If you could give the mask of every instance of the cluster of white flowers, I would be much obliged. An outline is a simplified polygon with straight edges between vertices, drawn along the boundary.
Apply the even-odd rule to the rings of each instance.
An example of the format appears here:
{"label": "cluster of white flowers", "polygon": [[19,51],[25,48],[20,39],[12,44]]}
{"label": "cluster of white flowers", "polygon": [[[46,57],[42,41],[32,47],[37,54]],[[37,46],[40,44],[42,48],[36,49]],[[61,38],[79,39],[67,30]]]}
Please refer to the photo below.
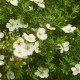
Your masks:
{"label": "cluster of white flowers", "polygon": [[36,72],[34,74],[38,77],[43,78],[47,78],[49,75],[49,69],[48,68],[38,67],[38,71],[37,69]]}
{"label": "cluster of white flowers", "polygon": [[[14,49],[13,53],[16,57],[23,58],[28,58],[28,56],[32,55],[35,50],[35,54],[36,53],[42,52],[39,50],[39,43],[40,42],[36,41],[36,38],[34,34],[29,34],[23,33],[22,37],[18,37],[18,39],[13,43],[13,47]],[[14,19],[10,19],[8,23],[6,24],[6,28],[8,28],[10,32],[11,32],[20,28],[26,28],[28,27],[28,23],[26,24],[24,24],[24,21],[19,19],[15,20]],[[37,69],[34,74],[38,77],[43,78],[48,78],[49,74],[49,69],[47,68],[42,67],[38,67],[38,71]],[[36,36],[41,40],[46,40],[48,36],[47,35],[45,32],[46,32],[45,28],[39,28],[37,31]],[[60,51],[60,53],[67,52],[69,49],[69,41],[66,41],[63,43],[58,44]],[[66,33],[71,33],[76,30],[76,27],[72,27],[72,26],[73,25],[69,24],[65,26],[61,29]],[[80,64],[76,64],[74,68],[73,66],[71,69],[73,71],[73,75],[78,75],[76,74],[80,73]],[[44,0],[29,0],[37,4],[39,7],[44,8],[45,8]],[[7,72],[7,78],[10,80],[15,78],[14,72],[12,72],[11,70]],[[17,6],[18,6],[19,0],[6,0],[6,1],[11,3],[12,5]],[[4,63],[4,55],[0,55],[0,66],[4,65],[5,61]],[[50,24],[46,24],[46,28],[50,30],[56,30],[56,28],[51,26]],[[0,39],[4,37],[4,33],[0,32]],[[12,56],[10,59],[10,61],[14,61],[14,57]],[[33,7],[31,6],[29,6],[29,10],[33,10]],[[2,75],[0,72],[0,79]],[[33,30],[34,32],[34,29]]]}
{"label": "cluster of white flowers", "polygon": [[[35,44],[31,43],[26,43],[28,44],[25,43],[23,38],[21,37],[19,37],[18,40],[13,43],[13,48],[15,48],[14,51],[14,55],[20,58],[22,58],[26,57],[26,58],[30,55],[32,55],[34,51],[37,53],[41,52],[39,50],[39,42],[35,42]],[[34,36],[33,38],[33,34],[31,38],[31,36],[29,36],[30,39],[28,41],[30,40],[30,42],[33,42],[35,41]],[[27,35],[26,32],[25,34]],[[27,38],[28,40],[28,37]],[[31,40],[32,38],[32,41]]]}
{"label": "cluster of white flowers", "polygon": [[4,55],[0,55],[0,66],[4,65],[5,61],[4,63]]}
{"label": "cluster of white flowers", "polygon": [[7,72],[7,76],[8,80],[13,80],[15,77],[14,72],[12,72],[11,70]]}
{"label": "cluster of white flowers", "polygon": [[23,20],[17,19],[19,20],[10,19],[8,23],[6,24],[6,28],[10,29],[8,30],[10,31],[14,31],[15,29],[22,28],[27,28],[28,26],[28,24],[24,24]]}
{"label": "cluster of white flowers", "polygon": [[80,73],[80,64],[76,64],[74,68],[73,66],[71,69],[73,71],[73,75],[78,75],[76,74]]}
{"label": "cluster of white flowers", "polygon": [[[63,53],[64,50],[66,53],[69,49],[69,42],[67,41],[65,42],[57,45],[61,47],[58,49],[60,49],[60,53]],[[69,24],[68,25],[62,28],[62,30],[66,33],[72,33],[75,29],[76,31],[76,27],[70,27],[73,25]]]}
{"label": "cluster of white flowers", "polygon": [[[37,36],[40,40],[46,40],[48,36],[47,35],[45,32],[46,32],[45,28],[41,28],[39,27],[36,33],[36,35],[36,36],[34,34],[28,34],[24,32],[22,36],[23,37],[18,37],[18,41],[17,39],[13,44],[13,48],[14,48],[13,54],[17,57],[27,59],[28,57],[28,56],[32,55],[35,50],[35,54],[36,53],[42,52],[39,50],[39,43],[40,42],[36,41],[36,37]],[[14,31],[15,29],[22,28],[27,28],[28,26],[28,24],[25,25],[23,21],[19,19],[18,20],[10,19],[8,23],[6,25],[7,28],[9,28],[9,31]],[[46,69],[42,67],[39,67],[34,74],[39,77],[42,78],[47,78],[49,76],[48,71],[49,73],[49,69]],[[60,49],[60,53],[67,52],[69,49],[69,42],[67,41],[63,42],[65,43],[61,43],[57,45],[61,48],[58,49]],[[75,29],[76,31],[76,27],[70,27],[73,25],[68,24],[68,25],[62,28],[62,30],[66,33],[70,33],[74,31]],[[78,68],[76,64],[75,67],[70,69],[73,71],[73,75],[75,75],[79,73],[79,66]],[[56,28],[51,26],[50,24],[46,24],[46,28],[50,30],[56,30]],[[7,73],[12,75],[12,77],[9,77],[9,76],[6,78],[10,79],[14,78],[14,74],[9,71],[9,72]],[[33,1],[36,3],[39,1],[36,0],[30,0]],[[10,58],[10,61],[14,61],[14,59],[12,58]],[[1,38],[4,36],[1,32],[2,37]],[[35,29],[31,29],[34,31],[35,31]],[[43,0],[42,1],[43,3]]]}
{"label": "cluster of white flowers", "polygon": [[42,0],[29,0],[32,1],[38,5],[39,7],[44,8],[45,8],[44,1]]}
{"label": "cluster of white flowers", "polygon": [[[59,50],[60,48],[60,53],[63,53],[63,51],[67,52],[69,49],[69,42],[67,41],[61,44],[58,44],[58,46],[60,46]],[[76,27],[72,27],[71,23],[70,25],[69,23],[68,25],[62,28],[62,30],[66,33],[71,33],[76,30]],[[71,69],[73,71],[73,75],[78,75],[76,74],[80,73],[80,64],[76,64],[74,68],[73,66]]]}
{"label": "cluster of white flowers", "polygon": [[19,36],[18,40],[13,43],[13,48],[15,48],[14,53],[15,56],[22,58],[25,56],[26,56],[24,47],[25,47],[26,44],[24,43],[24,39],[20,37]]}
{"label": "cluster of white flowers", "polygon": [[6,0],[6,1],[11,3],[12,5],[17,6],[18,6],[18,0]]}
{"label": "cluster of white flowers", "polygon": [[[18,38],[18,40],[15,41],[15,42],[13,43],[14,52],[13,52],[15,56],[19,57],[19,58],[24,58],[25,56],[27,58],[29,55],[32,55],[35,50],[36,53],[38,53],[42,51],[39,50],[39,42],[38,41],[36,41],[36,37],[33,34],[30,34],[28,35],[29,34],[23,33],[23,35],[22,35],[23,36]],[[37,37],[42,40],[44,40],[47,39],[47,34],[45,34],[45,29],[43,28],[39,28],[37,32]],[[27,43],[24,42],[26,41]],[[24,37],[22,38],[22,37]],[[24,40],[26,40],[24,41]],[[34,43],[34,42],[36,42]]]}
{"label": "cluster of white flowers", "polygon": [[[36,53],[39,53],[41,51],[39,50],[39,42],[38,41],[36,41],[36,37],[33,34],[30,34],[28,35],[26,33],[23,33],[23,35],[22,35],[25,40],[29,42],[35,42],[33,47],[33,44],[32,44],[32,51],[35,51]],[[28,46],[26,46],[26,51]],[[30,43],[28,44],[29,45]],[[36,41],[36,42],[35,41]]]}
{"label": "cluster of white flowers", "polygon": [[[47,39],[47,34],[45,34],[45,29],[43,28],[39,28],[37,32],[37,34],[36,34],[39,39],[43,40]],[[28,41],[29,42],[35,42],[36,41],[36,37],[32,34],[26,35],[28,34],[24,33],[23,34],[24,39]]]}
{"label": "cluster of white flowers", "polygon": [[[45,8],[44,1],[42,0],[29,0],[32,1],[38,5],[39,7],[44,8]],[[6,0],[6,1],[11,3],[12,5],[17,6],[18,6],[18,0]],[[32,9],[34,8],[30,7],[29,6],[30,10],[34,10]]]}

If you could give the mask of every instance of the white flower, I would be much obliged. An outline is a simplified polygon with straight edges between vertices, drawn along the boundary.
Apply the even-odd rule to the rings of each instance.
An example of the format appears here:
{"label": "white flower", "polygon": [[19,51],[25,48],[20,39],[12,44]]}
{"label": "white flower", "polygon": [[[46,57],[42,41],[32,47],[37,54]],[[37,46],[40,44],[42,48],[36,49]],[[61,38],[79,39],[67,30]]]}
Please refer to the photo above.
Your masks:
{"label": "white flower", "polygon": [[26,56],[28,55],[32,55],[34,50],[34,47],[32,43],[28,43],[30,44],[26,44],[25,48],[25,52]]}
{"label": "white flower", "polygon": [[35,52],[38,53],[40,52],[39,47],[39,42],[35,42],[34,47]]}
{"label": "white flower", "polygon": [[0,77],[1,79],[2,75],[0,72]]}
{"label": "white flower", "polygon": [[46,24],[46,27],[51,30],[55,30],[57,28],[51,27],[51,25],[50,24]]}
{"label": "white flower", "polygon": [[14,73],[12,71],[8,71],[7,74],[7,78],[10,80],[10,79],[14,79],[15,77]]}
{"label": "white flower", "polygon": [[4,55],[0,55],[0,65],[4,65],[6,63],[2,60],[4,60]]}
{"label": "white flower", "polygon": [[34,3],[36,3],[39,7],[44,8],[45,8],[45,5],[43,4],[43,0],[31,0],[29,1],[34,1]]}
{"label": "white flower", "polygon": [[6,24],[6,27],[9,28],[9,31],[13,31],[18,28],[17,23],[17,21],[13,19],[11,19],[10,18],[9,23]]}
{"label": "white flower", "polygon": [[61,44],[58,44],[58,46],[60,46],[59,50],[60,48],[60,53],[63,53],[63,51],[67,52],[69,49],[69,42],[67,41]]}
{"label": "white flower", "polygon": [[16,57],[23,58],[25,55],[26,57],[25,50],[24,48],[18,48],[14,50],[14,54]]}
{"label": "white flower", "polygon": [[10,61],[14,61],[14,57],[12,57],[14,56],[10,57]]}
{"label": "white flower", "polygon": [[4,55],[0,55],[0,60],[4,60]]}
{"label": "white flower", "polygon": [[25,46],[24,39],[20,37],[19,36],[18,40],[13,43],[13,48],[25,47],[23,46]]}
{"label": "white flower", "polygon": [[19,29],[20,28],[27,28],[28,27],[28,23],[26,24],[24,24],[24,21],[19,19],[17,21]]}
{"label": "white flower", "polygon": [[18,0],[6,0],[9,2],[13,5],[16,6],[18,6]]}
{"label": "white flower", "polygon": [[0,55],[0,64],[1,66],[5,64],[4,60],[3,62],[4,58],[4,55]]}
{"label": "white flower", "polygon": [[23,28],[27,28],[28,27],[28,23],[26,24],[25,24],[21,27]]}
{"label": "white flower", "polygon": [[31,6],[29,6],[29,10],[33,10],[33,7]]}
{"label": "white flower", "polygon": [[45,5],[42,3],[37,3],[39,7],[44,8],[45,8]]}
{"label": "white flower", "polygon": [[0,33],[0,38],[3,38],[4,36],[4,35],[1,31]]}
{"label": "white flower", "polygon": [[30,42],[35,42],[36,41],[35,37],[36,38],[33,34],[26,35],[28,34],[24,33],[23,34],[24,39]]}
{"label": "white flower", "polygon": [[4,65],[5,62],[1,60],[0,61],[0,65]]}
{"label": "white flower", "polygon": [[37,71],[34,73],[35,75],[40,77],[41,78],[47,78],[49,76],[48,71],[49,73],[49,69],[46,69],[42,67],[39,67]]}
{"label": "white flower", "polygon": [[74,68],[73,66],[71,69],[73,71],[73,75],[78,75],[76,74],[80,73],[80,64],[76,64]]}
{"label": "white flower", "polygon": [[18,0],[10,0],[10,3],[15,6],[18,6]]}
{"label": "white flower", "polygon": [[47,34],[45,34],[45,29],[43,28],[39,28],[37,32],[37,37],[42,40],[48,39],[47,38]]}
{"label": "white flower", "polygon": [[74,31],[75,29],[76,31],[76,27],[72,27],[71,23],[70,25],[69,23],[68,25],[62,28],[62,30],[66,33],[70,33]]}

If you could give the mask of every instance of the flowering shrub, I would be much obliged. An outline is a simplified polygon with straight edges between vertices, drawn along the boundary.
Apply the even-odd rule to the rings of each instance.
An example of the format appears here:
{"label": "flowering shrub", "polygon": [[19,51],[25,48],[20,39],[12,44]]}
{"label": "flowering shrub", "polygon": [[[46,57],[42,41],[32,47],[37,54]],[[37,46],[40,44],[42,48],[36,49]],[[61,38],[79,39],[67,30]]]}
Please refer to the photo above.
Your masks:
{"label": "flowering shrub", "polygon": [[80,2],[79,0],[75,1],[77,0],[0,0],[0,80],[54,80],[79,80],[80,78],[80,33]]}

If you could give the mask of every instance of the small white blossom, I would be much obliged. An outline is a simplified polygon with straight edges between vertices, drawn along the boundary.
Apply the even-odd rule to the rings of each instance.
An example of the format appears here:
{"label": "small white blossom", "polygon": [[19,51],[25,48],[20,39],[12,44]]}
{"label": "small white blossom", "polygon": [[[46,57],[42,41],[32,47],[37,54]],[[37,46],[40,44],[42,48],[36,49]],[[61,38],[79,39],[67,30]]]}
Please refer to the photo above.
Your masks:
{"label": "small white blossom", "polygon": [[27,28],[28,27],[28,23],[26,24],[24,24],[24,21],[19,19],[17,21],[19,29],[20,28]]}
{"label": "small white blossom", "polygon": [[45,8],[45,5],[42,3],[37,3],[39,7],[44,8]]}
{"label": "small white blossom", "polygon": [[14,72],[10,71],[8,71],[7,74],[7,78],[10,80],[14,79],[15,77]]}
{"label": "small white blossom", "polygon": [[39,67],[38,70],[36,70],[35,74],[34,72],[35,75],[40,77],[41,78],[47,78],[49,76],[48,72],[49,74],[49,69],[46,69],[42,67]]}
{"label": "small white blossom", "polygon": [[78,75],[76,74],[80,73],[80,64],[76,64],[74,68],[73,66],[71,69],[73,71],[73,75]]}
{"label": "small white blossom", "polygon": [[28,27],[28,23],[26,24],[25,24],[21,27],[23,28],[27,28]]}
{"label": "small white blossom", "polygon": [[28,34],[24,33],[23,34],[24,39],[30,42],[35,42],[36,41],[36,37],[32,34],[26,35]]}
{"label": "small white blossom", "polygon": [[29,10],[33,10],[33,7],[31,6],[29,6]]}
{"label": "small white blossom", "polygon": [[1,60],[0,59],[0,64],[1,66],[4,65],[5,62]]}
{"label": "small white blossom", "polygon": [[62,30],[66,33],[70,33],[74,31],[75,29],[76,31],[76,27],[72,27],[71,23],[70,25],[69,23],[68,25],[62,28]]}
{"label": "small white blossom", "polygon": [[25,54],[28,55],[32,55],[34,50],[34,47],[32,43],[28,43],[30,44],[26,44],[25,49]]}
{"label": "small white blossom", "polygon": [[51,30],[55,30],[57,28],[51,27],[51,25],[50,24],[46,24],[46,27]]}
{"label": "small white blossom", "polygon": [[1,31],[0,33],[0,38],[3,38],[4,36],[4,35]]}
{"label": "small white blossom", "polygon": [[58,44],[58,46],[60,46],[59,50],[60,48],[60,53],[63,53],[63,51],[67,52],[69,49],[69,42],[67,41],[61,44]]}
{"label": "small white blossom", "polygon": [[42,0],[29,0],[32,1],[38,5],[39,7],[44,8],[45,8],[44,1]]}
{"label": "small white blossom", "polygon": [[33,31],[35,31],[35,29],[33,28],[30,29]]}
{"label": "small white blossom", "polygon": [[0,55],[0,64],[1,66],[5,64],[4,59],[4,55]]}
{"label": "small white blossom", "polygon": [[14,56],[10,57],[10,61],[14,61],[14,57],[12,57]]}
{"label": "small white blossom", "polygon": [[24,39],[20,37],[19,36],[18,40],[13,43],[13,48],[25,47],[23,46],[25,46]]}
{"label": "small white blossom", "polygon": [[43,28],[39,28],[37,32],[37,37],[42,40],[48,39],[47,38],[47,34],[45,34],[45,29]]}
{"label": "small white blossom", "polygon": [[18,6],[18,0],[5,0],[11,3],[12,5],[17,6]]}
{"label": "small white blossom", "polygon": [[40,52],[39,47],[39,42],[35,42],[34,47],[35,52],[38,53]]}
{"label": "small white blossom", "polygon": [[4,60],[4,55],[0,55],[0,60]]}
{"label": "small white blossom", "polygon": [[16,20],[12,19],[10,19],[8,23],[7,22],[6,26],[9,30],[10,31],[15,31],[13,30],[18,29],[17,22]]}
{"label": "small white blossom", "polygon": [[26,57],[25,50],[24,48],[18,48],[14,50],[14,54],[16,57],[23,58],[25,55]]}

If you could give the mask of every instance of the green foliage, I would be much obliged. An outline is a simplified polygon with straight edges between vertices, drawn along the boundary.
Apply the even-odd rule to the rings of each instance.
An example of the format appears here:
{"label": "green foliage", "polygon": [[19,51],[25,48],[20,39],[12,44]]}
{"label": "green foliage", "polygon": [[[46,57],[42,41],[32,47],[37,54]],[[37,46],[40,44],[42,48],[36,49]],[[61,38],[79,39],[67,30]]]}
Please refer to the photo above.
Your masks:
{"label": "green foliage", "polygon": [[[2,80],[7,80],[6,74],[8,70],[12,70],[15,74],[16,78],[13,80],[54,80],[80,80],[80,74],[79,74],[75,76],[72,74],[71,67],[75,66],[75,64],[80,63],[80,0],[44,0],[45,8],[42,8],[33,2],[29,0],[18,0],[18,6],[14,6],[5,0],[0,0],[0,32],[1,30],[4,34],[4,36],[1,40],[0,43],[0,54],[4,55],[5,57],[5,65],[1,66],[0,67],[1,70],[0,71],[3,75],[2,76]],[[33,34],[36,36],[37,31],[39,27],[45,28],[46,29],[46,33],[48,36],[49,37],[45,40],[43,40],[43,41],[37,38],[36,39],[38,42],[39,40],[40,48],[41,52],[37,54],[37,53],[34,52],[33,55],[30,56],[26,59],[17,58],[16,56],[13,55],[13,43],[18,39],[18,36],[22,37],[22,35],[24,32],[28,34],[34,33]],[[23,21],[23,23],[27,24],[28,22],[28,28],[20,28],[17,30],[15,30],[11,33],[10,34],[8,28],[6,28],[6,23],[11,19],[19,19]],[[34,73],[40,65],[41,66],[42,66],[49,69],[49,77],[44,79],[40,78],[35,76]],[[68,52],[60,53],[59,46],[57,46],[57,44],[65,42],[65,41],[69,41],[70,43],[69,48],[70,48]],[[60,29],[68,24],[72,24],[70,25],[76,26],[77,29],[73,33],[67,34]],[[47,29],[46,26],[47,22],[48,23],[57,29],[55,31]],[[12,57],[12,54],[14,57],[14,61],[12,62],[10,62],[10,57]],[[33,10],[31,10],[30,11],[29,6],[33,6]],[[5,45],[1,46],[1,45],[3,41]],[[34,28],[34,31],[31,29]]]}

